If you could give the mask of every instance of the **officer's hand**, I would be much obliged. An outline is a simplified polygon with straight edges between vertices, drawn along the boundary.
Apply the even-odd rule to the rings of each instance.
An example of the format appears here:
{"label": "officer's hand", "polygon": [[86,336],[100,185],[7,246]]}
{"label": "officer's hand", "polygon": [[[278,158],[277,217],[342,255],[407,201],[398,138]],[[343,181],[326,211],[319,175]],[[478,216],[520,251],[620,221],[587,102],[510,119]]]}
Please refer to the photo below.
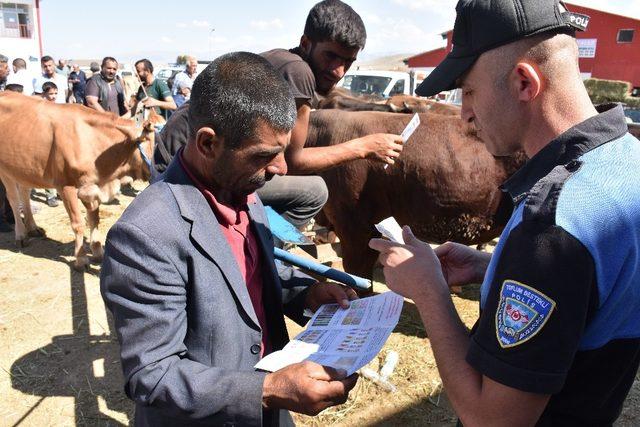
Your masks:
{"label": "officer's hand", "polygon": [[363,152],[363,157],[380,161],[389,164],[394,164],[396,158],[398,158],[403,148],[401,136],[394,134],[386,134],[380,133],[376,134],[368,135],[359,139],[359,143]]}
{"label": "officer's hand", "polygon": [[442,271],[449,286],[460,286],[472,283],[482,283],[491,255],[487,253],[475,250],[459,243],[447,242],[436,248],[435,252],[442,266]]}
{"label": "officer's hand", "polygon": [[414,236],[409,227],[405,226],[403,230],[404,245],[383,239],[372,239],[369,243],[369,247],[379,252],[379,260],[382,264],[387,286],[394,291],[415,301],[428,298],[427,293],[433,289],[443,288],[448,290],[441,268],[440,263],[435,253],[427,243],[421,241]]}
{"label": "officer's hand", "polygon": [[263,406],[269,409],[285,409],[309,415],[316,415],[328,407],[344,403],[347,399],[349,391],[354,387],[357,381],[357,374],[345,378],[344,373],[328,367],[323,366],[313,362],[306,361],[294,364],[267,375],[263,387]]}
{"label": "officer's hand", "polygon": [[359,298],[353,289],[331,282],[319,282],[311,286],[310,285],[306,298],[306,307],[315,312],[322,304],[337,303],[343,308],[349,308],[349,301]]}

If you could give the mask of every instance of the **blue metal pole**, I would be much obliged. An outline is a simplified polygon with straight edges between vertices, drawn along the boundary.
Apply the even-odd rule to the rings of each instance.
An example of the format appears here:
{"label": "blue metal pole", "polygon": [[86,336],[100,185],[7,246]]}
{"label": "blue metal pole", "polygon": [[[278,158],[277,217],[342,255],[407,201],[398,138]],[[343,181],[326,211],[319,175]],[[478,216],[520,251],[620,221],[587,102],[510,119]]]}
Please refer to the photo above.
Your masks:
{"label": "blue metal pole", "polygon": [[293,254],[279,248],[274,248],[274,254],[275,258],[287,263],[317,274],[356,289],[361,290],[368,290],[371,286],[370,280],[346,273],[338,270]]}

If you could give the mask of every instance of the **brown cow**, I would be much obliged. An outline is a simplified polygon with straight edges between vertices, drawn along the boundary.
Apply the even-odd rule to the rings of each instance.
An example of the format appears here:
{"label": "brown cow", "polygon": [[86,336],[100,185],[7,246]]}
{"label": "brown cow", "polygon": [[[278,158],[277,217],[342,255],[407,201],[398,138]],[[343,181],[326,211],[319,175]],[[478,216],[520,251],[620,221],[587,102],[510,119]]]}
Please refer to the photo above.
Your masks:
{"label": "brown cow", "polygon": [[397,107],[393,104],[389,104],[381,97],[370,95],[357,95],[344,88],[333,88],[327,95],[320,97],[315,109],[338,109],[348,111],[368,111],[391,112],[403,112],[407,113],[412,111],[402,110],[402,107]]}
{"label": "brown cow", "polygon": [[387,99],[376,96],[368,95],[357,95],[343,88],[334,88],[325,96],[320,98],[316,106],[317,109],[338,109],[348,111],[372,111],[402,113],[418,113],[431,112],[440,114],[460,116],[460,107],[453,105],[439,102],[429,99],[408,95],[395,95]]}
{"label": "brown cow", "polygon": [[386,104],[395,106],[396,112],[415,113],[424,113],[429,112],[447,115],[460,116],[462,110],[458,106],[437,101],[430,99],[407,95],[395,95],[386,100]]}
{"label": "brown cow", "polygon": [[[76,268],[83,268],[89,261],[83,246],[84,240],[84,222],[77,199],[85,205],[90,229],[90,247],[95,260],[101,260],[103,250],[97,231],[99,220],[98,204],[110,201],[119,191],[122,178],[129,177],[135,179],[149,179],[150,172],[138,151],[140,145],[149,159],[153,151],[153,122],[149,121],[143,126],[136,126],[135,121],[119,118],[110,113],[99,112],[76,104],[58,105],[35,98],[7,92],[0,94],[0,178],[6,187],[7,195],[16,219],[15,230],[16,243],[20,248],[28,237],[43,236],[45,231],[36,226],[31,210],[29,197],[31,188],[56,188],[61,196],[70,219],[75,238]],[[24,218],[22,222],[20,207]]]}
{"label": "brown cow", "polygon": [[[524,159],[495,158],[489,154],[482,143],[471,133],[460,118],[442,114],[422,113],[420,126],[409,140],[396,164],[384,169],[382,164],[367,160],[354,161],[323,172],[330,195],[323,212],[340,238],[345,270],[364,276],[369,278],[377,254],[368,248],[368,241],[376,233],[373,225],[386,217],[394,216],[400,224],[410,225],[416,235],[430,242],[442,242],[449,240],[470,244],[486,242],[499,235],[505,221],[498,220],[503,209],[508,214],[511,207],[509,203],[500,204],[503,198],[498,186],[521,165]],[[412,115],[371,112],[350,112],[322,109],[311,114],[307,146],[323,146],[335,144],[371,133],[401,133]]]}

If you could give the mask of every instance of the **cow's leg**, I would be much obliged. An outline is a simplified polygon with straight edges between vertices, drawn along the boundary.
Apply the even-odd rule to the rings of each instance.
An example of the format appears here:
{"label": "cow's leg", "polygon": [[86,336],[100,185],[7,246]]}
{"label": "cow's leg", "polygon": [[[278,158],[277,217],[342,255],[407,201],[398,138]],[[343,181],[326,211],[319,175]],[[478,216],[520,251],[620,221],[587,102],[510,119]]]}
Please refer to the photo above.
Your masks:
{"label": "cow's leg", "polygon": [[335,228],[336,233],[340,239],[342,257],[344,270],[365,278],[371,278],[374,265],[377,258],[377,253],[368,247],[368,243],[372,236],[372,232],[365,227],[361,227],[358,225],[367,223],[356,214],[350,217],[344,216],[340,220],[336,221],[332,219],[331,221]]}
{"label": "cow's leg", "polygon": [[370,235],[355,237],[351,234],[345,237],[338,235],[340,238],[343,264],[345,271],[367,278],[371,278],[373,269],[377,258],[377,253],[368,247],[368,243],[371,237]]}
{"label": "cow's leg", "polygon": [[36,225],[31,208],[31,204],[30,199],[31,188],[17,185],[17,189],[22,207],[22,211],[24,219],[24,223],[28,237],[43,237],[47,234],[44,229]]}
{"label": "cow's leg", "polygon": [[11,180],[3,177],[3,182],[5,186],[6,194],[14,216],[15,222],[14,228],[15,234],[15,242],[17,247],[21,248],[25,246],[27,241],[27,230],[22,219],[20,208],[20,198],[17,184]]}
{"label": "cow's leg", "polygon": [[65,208],[66,209],[70,219],[72,229],[75,235],[75,240],[74,255],[76,259],[75,262],[75,268],[79,270],[89,265],[89,261],[84,248],[84,221],[78,200],[77,188],[73,186],[64,186],[61,192]]}
{"label": "cow's leg", "polygon": [[99,205],[97,202],[91,203],[83,201],[82,201],[87,211],[87,218],[90,231],[90,247],[92,254],[92,260],[95,262],[101,262],[104,253],[101,241],[101,236],[98,229],[99,223]]}

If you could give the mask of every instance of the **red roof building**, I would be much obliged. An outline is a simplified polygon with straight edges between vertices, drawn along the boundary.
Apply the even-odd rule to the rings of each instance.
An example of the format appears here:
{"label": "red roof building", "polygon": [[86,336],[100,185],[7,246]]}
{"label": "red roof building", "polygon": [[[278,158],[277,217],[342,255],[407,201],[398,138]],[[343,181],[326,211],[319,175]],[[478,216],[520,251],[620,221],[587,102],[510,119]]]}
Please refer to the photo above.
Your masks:
{"label": "red roof building", "polygon": [[[574,12],[587,15],[591,17],[587,31],[576,33],[580,54],[580,69],[585,79],[590,77],[602,79],[629,81],[636,91],[640,90],[640,20],[577,5],[566,3],[568,9]],[[429,70],[437,66],[452,48],[452,30],[441,35],[448,40],[446,47],[441,48],[422,53],[404,60],[410,68],[420,70]]]}

